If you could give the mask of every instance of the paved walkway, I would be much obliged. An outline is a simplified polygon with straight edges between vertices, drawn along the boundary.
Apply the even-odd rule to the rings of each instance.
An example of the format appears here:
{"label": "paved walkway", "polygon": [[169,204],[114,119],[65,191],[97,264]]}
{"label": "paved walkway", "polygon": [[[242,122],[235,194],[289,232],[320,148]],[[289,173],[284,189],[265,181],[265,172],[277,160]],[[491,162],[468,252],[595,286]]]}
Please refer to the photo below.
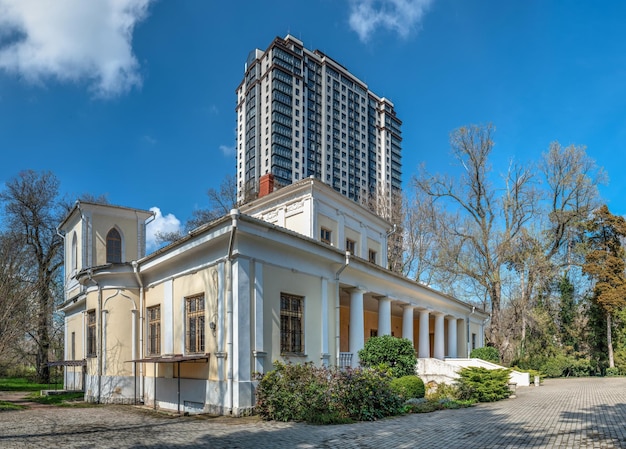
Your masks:
{"label": "paved walkway", "polygon": [[257,418],[210,418],[203,416],[171,417],[128,406],[104,406],[84,409],[48,407],[18,411],[0,412],[0,448],[197,448],[443,448],[626,448],[626,378],[592,378],[586,379],[548,380],[540,387],[518,388],[517,398],[458,410],[448,410],[425,414],[416,414],[374,422],[329,426],[316,426],[292,423],[263,422]]}

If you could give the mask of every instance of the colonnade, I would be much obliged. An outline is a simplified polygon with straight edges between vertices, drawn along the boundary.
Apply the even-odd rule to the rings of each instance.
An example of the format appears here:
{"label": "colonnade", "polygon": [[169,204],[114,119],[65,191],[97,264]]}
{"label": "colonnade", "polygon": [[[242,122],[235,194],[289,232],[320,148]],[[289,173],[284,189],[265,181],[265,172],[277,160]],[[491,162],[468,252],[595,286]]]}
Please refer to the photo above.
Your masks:
{"label": "colonnade", "polygon": [[[402,304],[402,337],[408,339],[414,344],[414,328],[415,312],[419,313],[419,329],[417,353],[419,358],[432,358],[443,359],[447,357],[457,357],[457,332],[458,318],[437,311],[408,304]],[[352,355],[351,363],[354,368],[359,364],[357,355],[359,350],[363,348],[365,332],[364,325],[364,295],[368,292],[358,288],[352,288],[350,292],[349,337],[349,351]],[[393,299],[383,296],[374,296],[378,301],[378,336],[392,335],[392,316],[391,311]],[[434,316],[434,335],[433,350],[431,354],[430,331],[430,317]],[[445,320],[447,320],[447,355],[446,352],[446,332]]]}

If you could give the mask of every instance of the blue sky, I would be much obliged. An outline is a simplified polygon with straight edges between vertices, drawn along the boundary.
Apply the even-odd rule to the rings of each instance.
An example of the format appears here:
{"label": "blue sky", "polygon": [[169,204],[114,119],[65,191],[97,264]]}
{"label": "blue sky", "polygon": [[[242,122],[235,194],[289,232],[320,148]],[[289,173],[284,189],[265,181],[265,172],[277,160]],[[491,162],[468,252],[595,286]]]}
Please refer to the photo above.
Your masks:
{"label": "blue sky", "polygon": [[587,146],[589,155],[608,171],[610,182],[600,191],[614,213],[626,214],[622,171],[626,164],[626,3],[577,1],[325,0],[297,1],[113,0],[0,0],[0,184],[26,169],[51,170],[61,181],[61,191],[72,199],[81,194],[106,195],[110,203],[143,209],[158,208],[161,215],[153,228],[172,229],[189,218],[194,209],[208,207],[206,189],[218,186],[226,174],[235,174],[235,90],[243,76],[245,58],[253,48],[265,49],[276,36],[295,35],[309,48],[322,50],[368,84],[371,90],[392,100],[403,123],[403,178],[406,185],[422,162],[432,171],[450,172],[448,133],[462,125],[493,123],[495,129],[494,170],[503,172],[511,158],[521,162],[537,160],[553,141]]}

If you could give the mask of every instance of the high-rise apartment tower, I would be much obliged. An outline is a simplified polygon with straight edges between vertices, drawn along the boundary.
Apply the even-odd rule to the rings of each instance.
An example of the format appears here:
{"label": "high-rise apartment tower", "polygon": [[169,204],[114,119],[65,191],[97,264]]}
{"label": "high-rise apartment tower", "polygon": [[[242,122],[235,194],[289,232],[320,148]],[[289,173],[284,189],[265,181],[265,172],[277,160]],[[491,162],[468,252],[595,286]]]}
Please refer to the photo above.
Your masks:
{"label": "high-rise apartment tower", "polygon": [[391,205],[395,194],[401,191],[401,122],[396,116],[393,103],[371,92],[366,84],[350,73],[346,68],[318,50],[312,51],[305,48],[301,41],[288,34],[284,39],[277,37],[265,51],[257,49],[249,54],[245,67],[245,77],[237,89],[237,182],[238,200],[243,201],[256,197],[259,190],[259,179],[266,174],[272,174],[276,185],[286,185],[311,176],[318,178],[342,194],[356,201],[367,203],[376,198],[379,205]]}

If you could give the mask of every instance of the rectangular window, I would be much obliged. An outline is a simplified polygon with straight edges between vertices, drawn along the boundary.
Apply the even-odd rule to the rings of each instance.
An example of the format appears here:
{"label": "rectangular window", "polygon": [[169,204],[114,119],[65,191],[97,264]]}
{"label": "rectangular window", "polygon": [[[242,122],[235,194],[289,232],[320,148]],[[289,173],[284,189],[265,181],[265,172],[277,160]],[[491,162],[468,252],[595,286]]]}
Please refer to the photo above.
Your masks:
{"label": "rectangular window", "polygon": [[322,227],[321,230],[320,238],[321,242],[331,245],[331,230]]}
{"label": "rectangular window", "polygon": [[72,332],[71,335],[71,360],[76,360],[75,351],[75,345],[76,341],[75,336],[75,332]]}
{"label": "rectangular window", "polygon": [[186,343],[185,348],[187,353],[200,353],[204,352],[205,344],[205,306],[204,295],[200,295],[189,298],[186,298]]}
{"label": "rectangular window", "polygon": [[376,263],[376,258],[377,254],[375,250],[370,249],[369,251],[368,258],[369,262],[374,263]]}
{"label": "rectangular window", "polygon": [[304,297],[281,293],[281,308],[280,312],[281,318],[281,353],[296,353],[301,354],[304,352],[303,343],[303,307]]}
{"label": "rectangular window", "polygon": [[87,357],[95,357],[97,353],[96,344],[96,314],[95,310],[91,310],[87,312]]}
{"label": "rectangular window", "polygon": [[472,340],[471,344],[472,349],[476,349],[476,334],[474,333],[472,333]]}
{"label": "rectangular window", "polygon": [[354,255],[355,254],[356,242],[350,239],[346,239],[346,250],[350,252],[350,254]]}
{"label": "rectangular window", "polygon": [[160,342],[161,338],[160,331],[160,306],[155,306],[147,309],[148,326],[147,345],[147,355],[160,355],[161,351],[160,348]]}

